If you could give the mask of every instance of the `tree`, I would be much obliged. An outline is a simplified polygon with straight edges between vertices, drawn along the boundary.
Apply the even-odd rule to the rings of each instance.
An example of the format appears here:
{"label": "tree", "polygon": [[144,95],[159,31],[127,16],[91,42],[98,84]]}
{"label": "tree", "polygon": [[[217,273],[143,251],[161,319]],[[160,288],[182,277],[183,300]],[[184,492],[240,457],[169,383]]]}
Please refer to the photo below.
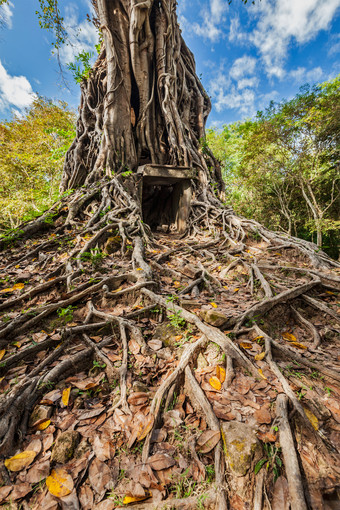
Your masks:
{"label": "tree", "polygon": [[15,117],[9,121],[0,124],[0,228],[4,230],[16,228],[24,219],[30,219],[39,215],[53,204],[59,196],[58,190],[63,166],[64,157],[75,135],[75,114],[70,111],[65,103],[54,104],[53,102],[43,98],[37,98],[22,117]]}
{"label": "tree", "polygon": [[[288,480],[291,508],[307,509],[306,496],[322,505],[321,491],[335,479],[336,465],[332,431],[322,419],[336,409],[332,394],[334,381],[339,381],[334,356],[319,349],[316,368],[312,356],[327,336],[313,324],[316,308],[322,325],[325,313],[330,316],[330,332],[334,334],[336,315],[333,309],[338,280],[331,269],[340,266],[313,244],[268,230],[256,221],[238,217],[217,198],[223,187],[220,171],[204,139],[204,125],[210,103],[196,75],[193,57],[180,35],[174,1],[98,0],[96,6],[104,43],[95,68],[83,82],[76,139],[66,157],[62,186],[69,193],[36,220],[25,223],[2,239],[4,258],[0,335],[2,386],[5,392],[0,401],[0,438],[3,455],[9,456],[24,437],[24,455],[6,459],[1,489],[6,501],[24,498],[26,504],[70,508],[102,506],[113,508],[136,502],[136,508],[227,508],[227,498],[232,508],[262,507],[263,483],[272,501],[277,490],[282,500]],[[180,173],[190,164],[198,173],[188,181],[193,193],[185,235],[152,232],[144,220],[139,181],[150,176],[136,171],[142,163],[175,165]],[[303,453],[300,458],[307,481],[303,481],[291,431],[297,430],[301,453],[317,444],[319,467],[326,466],[316,481]],[[325,402],[318,393],[301,405],[304,394],[298,376],[314,379],[321,396],[326,380],[331,402]],[[48,474],[46,485],[32,494],[30,482],[18,483],[26,478],[20,470],[34,462],[26,480]],[[42,447],[36,431],[42,432],[46,451],[56,439],[52,456],[43,456],[43,468],[34,457]],[[171,175],[159,174],[158,186],[176,194]],[[298,342],[285,319],[302,326],[305,336]],[[288,399],[296,414],[296,423],[287,418]],[[55,1],[42,1],[48,15],[55,7]],[[254,423],[260,424],[263,446],[256,437]],[[45,437],[51,424],[50,434],[72,427],[66,434]],[[80,433],[84,439],[77,450],[78,459],[72,459]],[[277,425],[272,422],[271,408],[276,404]],[[303,375],[292,367],[291,359],[304,369]],[[63,466],[50,470],[49,461]],[[288,260],[293,251],[296,266]],[[254,478],[264,464],[268,468]],[[157,205],[168,207],[165,200]],[[280,249],[280,263],[275,262]]]}
{"label": "tree", "polygon": [[338,131],[339,78],[311,88],[305,86],[293,100],[270,105],[265,112],[259,112],[255,120],[224,127],[222,132],[211,131],[208,135],[208,142],[215,154],[223,159],[224,171],[229,183],[227,193],[238,211],[250,217],[254,216],[265,225],[286,230],[290,236],[294,230],[296,236],[311,238],[312,232],[317,232],[317,245],[322,247],[322,236],[326,234],[333,244],[331,252],[336,255],[337,225],[337,211],[339,203],[338,152]]}

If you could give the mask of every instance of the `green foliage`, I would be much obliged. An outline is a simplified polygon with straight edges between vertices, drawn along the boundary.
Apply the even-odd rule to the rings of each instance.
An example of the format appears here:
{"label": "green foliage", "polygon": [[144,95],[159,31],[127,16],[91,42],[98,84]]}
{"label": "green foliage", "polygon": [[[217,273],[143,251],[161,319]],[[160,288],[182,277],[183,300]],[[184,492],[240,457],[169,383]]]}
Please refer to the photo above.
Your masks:
{"label": "green foliage", "polygon": [[15,229],[22,221],[27,220],[39,215],[51,206],[59,196],[58,191],[64,156],[75,136],[75,114],[69,110],[66,103],[60,102],[56,104],[49,100],[42,98],[37,98],[22,118],[16,117],[0,124],[0,230],[4,232],[9,229]]}
{"label": "green foliage", "polygon": [[185,319],[181,316],[181,312],[179,309],[179,311],[172,313],[174,314],[169,314],[168,317],[172,326],[179,329],[184,327],[186,323]]}
{"label": "green foliage", "polygon": [[338,257],[339,231],[340,224],[337,212],[340,206],[339,166],[340,150],[340,76],[332,80],[313,87],[304,86],[293,99],[276,104],[272,102],[264,112],[259,112],[254,120],[225,125],[221,131],[210,129],[207,134],[207,140],[214,154],[221,162],[227,189],[227,203],[232,205],[237,213],[257,220],[272,229],[280,230],[305,239],[314,241],[334,257]]}
{"label": "green foliage", "polygon": [[52,44],[54,50],[58,53],[62,45],[66,42],[67,38],[67,32],[64,26],[64,18],[61,16],[57,0],[39,0],[40,7],[41,11],[35,11],[38,16],[39,22],[40,27],[47,30],[53,34],[54,34],[55,39]]}
{"label": "green foliage", "polygon": [[91,52],[81,51],[75,58],[75,62],[67,63],[67,67],[71,72],[76,83],[80,83],[84,80],[86,81],[90,74],[91,70],[91,66],[90,62],[94,54]]}

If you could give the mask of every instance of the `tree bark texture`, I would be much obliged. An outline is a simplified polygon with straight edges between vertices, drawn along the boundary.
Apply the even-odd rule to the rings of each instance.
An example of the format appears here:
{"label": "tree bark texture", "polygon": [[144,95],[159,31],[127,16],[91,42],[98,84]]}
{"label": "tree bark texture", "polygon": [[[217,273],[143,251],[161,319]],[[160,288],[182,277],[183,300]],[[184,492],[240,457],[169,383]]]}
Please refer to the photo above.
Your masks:
{"label": "tree bark texture", "polygon": [[67,155],[61,187],[62,191],[96,181],[104,175],[111,177],[115,173],[136,169],[139,165],[147,163],[194,167],[198,171],[199,182],[205,186],[210,182],[217,183],[219,190],[224,189],[219,166],[208,149],[201,147],[205,134],[205,123],[211,108],[210,100],[196,74],[194,57],[183,40],[177,20],[175,0],[97,0],[96,5],[102,38],[102,49],[89,77],[81,83],[81,101],[76,138]]}

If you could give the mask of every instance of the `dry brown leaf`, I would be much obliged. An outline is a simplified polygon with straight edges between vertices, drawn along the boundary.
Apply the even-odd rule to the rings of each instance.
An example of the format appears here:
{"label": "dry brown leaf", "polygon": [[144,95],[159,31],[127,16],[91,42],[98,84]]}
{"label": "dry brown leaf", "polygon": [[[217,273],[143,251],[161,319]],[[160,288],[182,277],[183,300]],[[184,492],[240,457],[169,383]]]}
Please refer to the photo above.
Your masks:
{"label": "dry brown leaf", "polygon": [[273,492],[273,496],[271,506],[272,504],[272,510],[289,510],[290,506],[289,501],[289,493],[288,484],[286,478],[280,475],[275,483]]}
{"label": "dry brown leaf", "polygon": [[31,484],[39,483],[40,482],[47,477],[50,472],[50,463],[49,459],[43,459],[42,461],[38,462],[35,463],[28,471],[25,477],[26,481],[30,483]]}
{"label": "dry brown leaf", "polygon": [[30,484],[26,482],[20,484],[16,483],[11,493],[10,498],[11,501],[15,501],[24,497],[30,492],[31,492],[32,488]]}
{"label": "dry brown leaf", "polygon": [[98,436],[100,435],[96,435],[93,442],[93,450],[97,458],[101,461],[105,461],[110,459],[111,457],[111,450],[109,441],[104,441]]}
{"label": "dry brown leaf", "polygon": [[5,500],[12,490],[13,489],[13,485],[9,486],[6,486],[0,487],[0,503],[1,503]]}
{"label": "dry brown leaf", "polygon": [[221,436],[220,431],[207,430],[202,433],[197,442],[197,444],[196,448],[198,452],[204,454],[209,452],[217,445],[219,441]]}
{"label": "dry brown leaf", "polygon": [[[136,340],[132,339],[131,339],[128,344],[130,352],[135,355],[139,353],[141,348],[139,344],[138,344]],[[110,360],[113,361],[117,361],[115,360]]]}
{"label": "dry brown leaf", "polygon": [[267,409],[263,407],[258,410],[255,411],[254,416],[258,423],[261,424],[270,424],[272,420],[271,415],[268,409]]}
{"label": "dry brown leaf", "polygon": [[89,468],[89,474],[88,478],[93,489],[99,495],[103,496],[107,490],[113,487],[114,481],[112,477],[111,472],[108,466],[103,462],[96,458],[94,458]]}
{"label": "dry brown leaf", "polygon": [[218,391],[221,390],[222,385],[221,384],[220,380],[215,376],[214,376],[209,379],[209,383],[214,389]]}
{"label": "dry brown leaf", "polygon": [[162,470],[171,467],[175,464],[175,461],[170,455],[166,454],[159,453],[150,457],[147,462],[148,462],[149,466],[156,471]]}
{"label": "dry brown leaf", "polygon": [[131,394],[130,394],[127,400],[130,405],[138,406],[147,404],[149,400],[149,394],[144,392],[135,392]]}
{"label": "dry brown leaf", "polygon": [[92,510],[94,506],[94,496],[93,492],[89,486],[87,485],[83,485],[80,487],[79,494],[79,502],[80,500],[82,510]]}
{"label": "dry brown leaf", "polygon": [[5,467],[9,470],[15,472],[20,471],[30,465],[33,461],[37,454],[36,452],[31,450],[27,450],[27,451],[22,452],[4,461]]}
{"label": "dry brown leaf", "polygon": [[66,496],[72,492],[74,487],[73,479],[67,472],[64,468],[57,468],[52,470],[51,474],[46,479],[46,485],[49,491],[52,495],[60,498]]}

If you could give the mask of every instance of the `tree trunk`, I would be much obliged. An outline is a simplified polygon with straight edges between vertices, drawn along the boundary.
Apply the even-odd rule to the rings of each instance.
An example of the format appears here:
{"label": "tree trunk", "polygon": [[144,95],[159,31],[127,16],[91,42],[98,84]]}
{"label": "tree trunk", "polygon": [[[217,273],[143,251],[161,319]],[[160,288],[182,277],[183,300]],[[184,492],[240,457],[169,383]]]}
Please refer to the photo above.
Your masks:
{"label": "tree trunk", "polygon": [[89,78],[82,83],[80,113],[77,128],[77,137],[67,155],[61,187],[62,191],[78,187],[86,183],[94,182],[105,175],[110,177],[127,169],[136,170],[138,166],[146,163],[193,167],[198,171],[199,181],[205,188],[210,181],[217,183],[218,190],[223,191],[223,182],[219,166],[209,150],[201,151],[201,143],[205,135],[205,123],[211,108],[210,100],[196,74],[194,57],[183,40],[177,20],[175,0],[151,1],[123,0],[117,1],[97,0],[97,9],[103,39],[101,52]]}

